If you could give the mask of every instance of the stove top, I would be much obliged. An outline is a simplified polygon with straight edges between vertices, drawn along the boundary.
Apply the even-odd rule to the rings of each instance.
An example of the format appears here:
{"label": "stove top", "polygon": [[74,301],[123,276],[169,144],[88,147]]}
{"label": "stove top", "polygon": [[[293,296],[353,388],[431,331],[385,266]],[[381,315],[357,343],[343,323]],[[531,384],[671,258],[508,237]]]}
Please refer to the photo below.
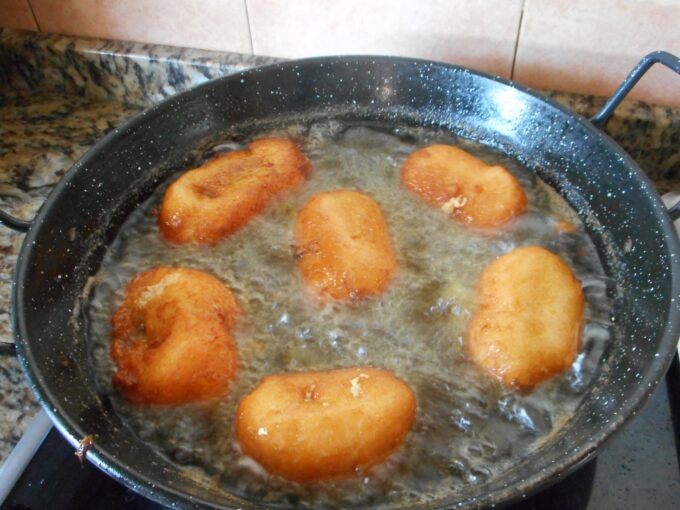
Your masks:
{"label": "stove top", "polygon": [[[661,384],[650,400],[635,419],[604,449],[598,457],[558,483],[510,508],[512,510],[599,510],[624,509],[676,510],[680,505],[680,368],[677,357],[667,377],[667,384]],[[112,509],[141,510],[162,509],[163,507],[135,493],[107,476],[87,462],[81,464],[74,454],[73,448],[52,428],[2,506],[2,510],[81,510],[107,510]]]}

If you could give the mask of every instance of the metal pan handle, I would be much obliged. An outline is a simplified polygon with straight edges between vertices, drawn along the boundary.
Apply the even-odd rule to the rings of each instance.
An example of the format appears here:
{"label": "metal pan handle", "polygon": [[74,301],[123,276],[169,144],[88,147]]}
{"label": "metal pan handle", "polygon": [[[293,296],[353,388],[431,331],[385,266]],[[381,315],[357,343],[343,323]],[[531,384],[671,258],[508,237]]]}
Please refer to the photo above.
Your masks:
{"label": "metal pan handle", "polygon": [[[673,221],[680,219],[680,197],[678,193],[671,192],[666,194],[662,197],[667,207],[667,212]],[[680,235],[680,230],[678,230],[678,235]],[[680,225],[676,228],[680,229]]]}
{"label": "metal pan handle", "polygon": [[593,124],[601,128],[605,126],[615,109],[646,72],[656,63],[660,63],[668,67],[680,75],[680,59],[670,53],[663,51],[655,51],[645,56],[622,83],[616,91],[597,114],[590,119]]}
{"label": "metal pan handle", "polygon": [[15,231],[24,233],[28,231],[32,223],[31,221],[23,220],[10,215],[4,211],[0,210],[0,224],[1,224]]}

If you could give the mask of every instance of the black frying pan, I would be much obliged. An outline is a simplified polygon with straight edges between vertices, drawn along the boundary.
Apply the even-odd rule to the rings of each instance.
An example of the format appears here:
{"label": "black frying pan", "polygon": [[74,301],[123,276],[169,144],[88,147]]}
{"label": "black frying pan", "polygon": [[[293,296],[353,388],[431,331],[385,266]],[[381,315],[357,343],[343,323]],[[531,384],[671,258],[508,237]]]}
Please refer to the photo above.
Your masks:
{"label": "black frying pan", "polygon": [[[545,445],[503,475],[461,491],[454,501],[436,501],[427,507],[477,508],[506,503],[553,482],[593,457],[599,447],[627,421],[646,400],[664,374],[672,358],[679,332],[680,269],[678,240],[667,213],[650,181],[625,152],[599,129],[628,90],[654,62],[660,61],[680,72],[680,60],[660,51],[647,57],[592,123],[524,87],[462,68],[426,61],[378,57],[322,58],[271,65],[212,81],[169,99],[139,115],[105,137],[80,160],[54,189],[28,230],[17,265],[13,290],[13,319],[18,352],[27,377],[40,402],[60,430],[75,447],[86,435],[96,438],[86,457],[107,473],[150,498],[169,505],[251,509],[257,505],[198,484],[132,434],[113,411],[110,402],[96,393],[86,347],[88,339],[74,310],[88,278],[96,272],[103,255],[126,216],[166,178],[186,165],[185,156],[226,130],[247,137],[270,125],[330,118],[376,121],[441,128],[493,147],[517,159],[557,189],[579,213],[597,247],[607,274],[617,282],[612,313],[619,334],[604,358],[602,369],[573,418]],[[25,228],[29,225],[5,217],[10,226]]]}

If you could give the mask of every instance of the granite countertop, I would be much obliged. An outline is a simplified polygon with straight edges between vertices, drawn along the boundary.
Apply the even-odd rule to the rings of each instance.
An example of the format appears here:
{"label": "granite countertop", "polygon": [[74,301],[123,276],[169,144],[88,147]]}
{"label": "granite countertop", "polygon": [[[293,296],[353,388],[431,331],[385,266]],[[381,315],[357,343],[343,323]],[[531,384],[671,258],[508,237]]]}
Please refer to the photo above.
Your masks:
{"label": "granite countertop", "polygon": [[[28,219],[32,218],[53,186],[78,158],[108,131],[136,113],[166,97],[209,79],[276,60],[263,57],[139,44],[73,38],[0,29],[0,208],[14,215]],[[660,192],[680,189],[680,110],[627,101],[616,112],[607,129],[611,136],[628,151],[655,182]],[[13,269],[23,236],[0,226],[0,463],[6,457],[23,433],[37,407],[11,348],[6,345],[12,342],[9,296]],[[593,115],[603,103],[604,99],[563,93],[547,93],[559,102],[585,116]]]}

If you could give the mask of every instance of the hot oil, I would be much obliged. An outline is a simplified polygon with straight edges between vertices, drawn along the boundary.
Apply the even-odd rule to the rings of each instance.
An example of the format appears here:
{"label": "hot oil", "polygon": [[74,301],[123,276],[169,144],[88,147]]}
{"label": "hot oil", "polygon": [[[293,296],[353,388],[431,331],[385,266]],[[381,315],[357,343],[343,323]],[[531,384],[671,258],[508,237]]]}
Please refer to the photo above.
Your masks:
{"label": "hot oil", "polygon": [[[454,495],[469,486],[485,484],[523,458],[570,418],[587,389],[609,337],[607,283],[594,247],[575,214],[552,189],[514,161],[478,145],[442,133],[412,128],[387,129],[329,123],[293,127],[273,133],[297,137],[315,170],[302,189],[287,196],[239,232],[213,247],[169,246],[160,238],[153,210],[162,199],[163,187],[129,218],[101,266],[87,310],[93,356],[101,392],[109,394],[117,410],[139,436],[175,462],[230,491],[251,499],[289,506],[330,507],[411,504]],[[382,465],[347,481],[322,483],[307,487],[271,477],[242,454],[234,438],[233,421],[236,404],[265,375],[282,372],[326,369],[362,365],[390,368],[415,391],[418,403],[416,423],[402,448]],[[246,314],[236,333],[241,370],[228,395],[219,401],[176,408],[139,408],[125,403],[111,386],[110,317],[122,300],[125,286],[135,273],[160,265],[186,266],[206,270],[220,277],[236,294]],[[562,256],[584,285],[587,302],[582,351],[570,371],[525,396],[506,389],[473,367],[464,352],[465,329],[471,313],[474,288],[482,269],[494,258],[522,245],[543,245]],[[399,274],[382,297],[349,304],[319,304],[303,288],[294,260],[294,223],[298,211],[314,193],[344,188],[360,190],[375,198],[386,216],[399,261]],[[500,234],[477,233],[451,220],[442,210],[428,207],[400,186],[400,167],[408,154],[430,143],[453,143],[490,163],[501,164],[517,176],[527,193],[530,205],[527,213]],[[243,147],[227,140],[204,154],[206,159],[218,153]],[[554,225],[561,219],[576,224],[576,232],[559,235]]]}

